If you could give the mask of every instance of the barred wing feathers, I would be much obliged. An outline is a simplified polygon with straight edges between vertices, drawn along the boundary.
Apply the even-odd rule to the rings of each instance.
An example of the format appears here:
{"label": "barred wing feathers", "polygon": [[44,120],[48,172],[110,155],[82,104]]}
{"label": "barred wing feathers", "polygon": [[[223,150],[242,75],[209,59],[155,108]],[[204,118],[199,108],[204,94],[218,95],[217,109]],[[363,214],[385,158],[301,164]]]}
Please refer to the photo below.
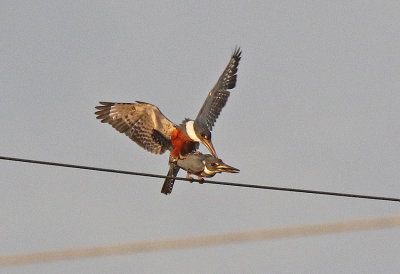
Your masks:
{"label": "barred wing feathers", "polygon": [[99,102],[102,105],[96,106],[97,112],[95,112],[97,120],[98,118],[103,123],[109,123],[114,128],[120,132],[125,134],[140,146],[152,153],[157,154],[162,154],[169,148],[156,141],[153,134],[153,129],[158,131],[169,139],[176,125],[166,118],[156,106],[144,102],[128,103]]}
{"label": "barred wing feathers", "polygon": [[205,124],[210,131],[211,131],[222,109],[225,105],[227,101],[230,94],[229,89],[233,89],[236,85],[238,65],[241,58],[241,52],[240,48],[236,48],[227,66],[215,85],[208,95],[197,117],[196,116],[196,121],[200,122]]}

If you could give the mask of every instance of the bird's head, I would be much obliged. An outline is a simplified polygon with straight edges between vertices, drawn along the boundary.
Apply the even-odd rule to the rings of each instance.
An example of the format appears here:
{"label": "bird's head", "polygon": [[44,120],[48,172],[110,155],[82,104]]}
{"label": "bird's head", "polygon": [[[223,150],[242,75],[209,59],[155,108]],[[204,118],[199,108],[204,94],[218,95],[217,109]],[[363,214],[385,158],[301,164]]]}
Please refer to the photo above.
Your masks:
{"label": "bird's head", "polygon": [[220,159],[217,158],[210,155],[207,156],[205,160],[205,173],[210,175],[212,174],[224,172],[233,173],[238,173],[240,170],[226,164]]}
{"label": "bird's head", "polygon": [[202,144],[207,147],[207,149],[211,152],[214,157],[218,158],[216,152],[212,143],[211,136],[212,136],[210,131],[204,124],[196,123],[195,121],[194,125],[196,134]]}
{"label": "bird's head", "polygon": [[188,120],[190,121],[186,121],[185,125],[187,134],[193,141],[200,142],[211,152],[214,157],[218,158],[218,157],[215,150],[211,140],[211,132],[205,124],[194,121]]}

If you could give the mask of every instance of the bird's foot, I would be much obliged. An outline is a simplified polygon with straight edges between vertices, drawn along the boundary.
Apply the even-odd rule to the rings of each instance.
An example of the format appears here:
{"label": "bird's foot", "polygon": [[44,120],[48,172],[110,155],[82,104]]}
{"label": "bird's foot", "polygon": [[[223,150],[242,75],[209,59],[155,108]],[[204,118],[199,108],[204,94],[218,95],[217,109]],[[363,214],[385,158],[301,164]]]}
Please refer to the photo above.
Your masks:
{"label": "bird's foot", "polygon": [[200,176],[198,176],[199,184],[203,184],[204,182],[204,178]]}
{"label": "bird's foot", "polygon": [[175,165],[178,161],[180,156],[178,156],[178,157],[171,154],[169,160],[170,163],[175,163]]}
{"label": "bird's foot", "polygon": [[186,178],[190,180],[190,183],[193,183],[194,179],[195,178],[191,177],[189,171],[186,176]]}

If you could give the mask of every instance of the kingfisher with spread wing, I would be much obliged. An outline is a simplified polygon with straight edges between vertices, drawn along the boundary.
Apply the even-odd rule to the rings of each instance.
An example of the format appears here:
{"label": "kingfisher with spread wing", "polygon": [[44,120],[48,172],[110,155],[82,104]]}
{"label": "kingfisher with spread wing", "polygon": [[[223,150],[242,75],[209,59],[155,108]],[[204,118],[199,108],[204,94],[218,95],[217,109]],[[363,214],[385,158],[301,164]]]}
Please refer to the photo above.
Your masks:
{"label": "kingfisher with spread wing", "polygon": [[[238,64],[241,58],[241,51],[238,47],[233,53],[227,66],[215,85],[209,93],[195,120],[186,119],[179,125],[172,122],[162,114],[158,107],[151,104],[138,101],[135,103],[123,103],[101,102],[95,113],[102,123],[108,123],[118,131],[125,134],[140,146],[152,153],[157,154],[161,154],[170,149],[170,169],[167,175],[175,177],[179,170],[176,161],[185,157],[185,155],[194,151],[198,148],[198,144],[201,143],[209,150],[214,157],[218,158],[211,140],[211,131],[215,122],[226,103],[230,94],[229,90],[234,88],[236,84]],[[170,194],[172,190],[174,179],[165,179],[161,193]]]}

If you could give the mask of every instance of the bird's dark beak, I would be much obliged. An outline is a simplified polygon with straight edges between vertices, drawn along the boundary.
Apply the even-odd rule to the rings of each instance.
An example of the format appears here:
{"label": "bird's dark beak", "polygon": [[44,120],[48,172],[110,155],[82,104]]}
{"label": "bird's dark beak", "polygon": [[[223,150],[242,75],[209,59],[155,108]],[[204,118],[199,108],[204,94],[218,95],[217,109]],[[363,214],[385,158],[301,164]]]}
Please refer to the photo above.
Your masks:
{"label": "bird's dark beak", "polygon": [[202,139],[202,142],[207,148],[215,158],[219,158],[218,157],[211,141],[212,140],[206,139]]}
{"label": "bird's dark beak", "polygon": [[220,172],[237,173],[239,173],[240,170],[231,166],[228,165],[222,162],[220,162],[219,164],[218,162],[217,171]]}

